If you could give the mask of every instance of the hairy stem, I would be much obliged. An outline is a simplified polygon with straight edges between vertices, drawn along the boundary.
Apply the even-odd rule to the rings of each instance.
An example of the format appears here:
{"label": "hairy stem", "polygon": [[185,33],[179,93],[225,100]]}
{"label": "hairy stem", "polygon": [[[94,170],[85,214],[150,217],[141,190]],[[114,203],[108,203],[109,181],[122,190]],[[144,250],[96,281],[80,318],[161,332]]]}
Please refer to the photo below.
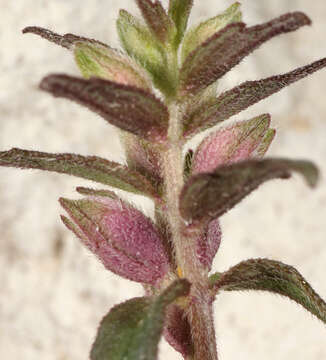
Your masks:
{"label": "hairy stem", "polygon": [[[182,134],[180,116],[181,118],[180,109],[177,102],[169,103],[170,120],[168,136],[169,140],[168,147],[162,158],[163,166],[163,175],[165,183],[165,187],[166,213],[172,235],[172,240],[175,253],[175,259],[179,274],[189,280],[192,284],[192,291],[188,313],[189,322],[192,329],[192,334],[195,351],[193,358],[186,360],[217,360],[215,333],[213,320],[212,303],[211,299],[206,299],[208,292],[208,283],[207,274],[203,269],[196,254],[196,250],[198,231],[188,231],[186,225],[182,219],[179,210],[179,196],[184,182],[183,177]],[[202,285],[207,283],[207,287]]]}

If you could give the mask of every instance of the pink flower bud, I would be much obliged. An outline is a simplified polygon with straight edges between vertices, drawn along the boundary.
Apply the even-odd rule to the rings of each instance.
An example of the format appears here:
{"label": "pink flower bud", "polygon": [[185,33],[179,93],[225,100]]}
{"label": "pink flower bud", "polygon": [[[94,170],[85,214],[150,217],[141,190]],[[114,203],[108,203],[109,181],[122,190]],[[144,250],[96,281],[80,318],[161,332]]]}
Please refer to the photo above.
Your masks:
{"label": "pink flower bud", "polygon": [[214,219],[209,223],[205,232],[198,238],[197,243],[197,254],[198,258],[205,268],[209,271],[211,270],[212,263],[221,243],[221,238],[222,234],[218,219]]}
{"label": "pink flower bud", "polygon": [[[229,127],[218,130],[205,138],[199,146],[194,156],[192,174],[207,172],[211,172],[219,166],[229,164],[248,159],[253,156],[257,156],[258,153],[255,151],[263,141],[264,137],[268,130],[270,123],[270,117],[267,113],[249,120],[234,124]],[[266,144],[264,139],[265,152],[270,143]],[[272,141],[273,137],[269,136],[268,140]]]}
{"label": "pink flower bud", "polygon": [[167,256],[158,231],[152,221],[138,210],[120,200],[114,195],[112,198],[106,197],[95,196],[80,200],[70,200],[61,198],[60,203],[71,217],[72,221],[62,216],[63,223],[77,235],[88,248],[99,258],[106,268],[115,273],[131,280],[154,285],[162,279],[169,269],[169,264]]}

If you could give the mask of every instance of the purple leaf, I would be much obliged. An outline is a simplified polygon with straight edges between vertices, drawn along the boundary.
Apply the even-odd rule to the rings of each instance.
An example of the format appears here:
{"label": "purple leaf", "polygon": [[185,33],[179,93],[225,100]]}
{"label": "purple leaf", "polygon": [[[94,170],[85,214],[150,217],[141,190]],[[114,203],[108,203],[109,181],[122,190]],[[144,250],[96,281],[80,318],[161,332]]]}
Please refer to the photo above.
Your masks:
{"label": "purple leaf", "polygon": [[270,39],[280,34],[294,31],[302,26],[311,24],[310,19],[304,14],[300,12],[295,12],[286,14],[263,24],[247,28],[244,23],[237,23],[231,24],[215,34],[189,54],[184,63],[181,69],[180,76],[180,87],[179,91],[183,95],[190,93],[194,94],[208,86],[220,78],[254,50]]}
{"label": "purple leaf", "polygon": [[38,169],[67,174],[90,180],[103,184],[111,186],[127,191],[152,197],[158,199],[159,197],[154,187],[144,176],[118,163],[112,162],[102,158],[94,156],[84,156],[68,153],[57,154],[25,150],[14,148],[8,151],[4,151],[0,152],[0,166],[13,167],[25,169]]}
{"label": "purple leaf", "polygon": [[210,173],[205,173],[192,176],[184,186],[180,196],[180,212],[182,217],[188,222],[208,221],[218,218],[238,203],[245,197],[263,183],[269,180],[279,178],[289,178],[292,171],[300,173],[305,179],[309,186],[313,187],[316,185],[318,177],[318,170],[315,165],[307,161],[293,160],[273,158],[274,159],[256,160],[249,160],[240,162],[226,166],[221,166]]}
{"label": "purple leaf", "polygon": [[57,97],[67,98],[84,106],[97,113],[110,123],[124,130],[152,141],[162,142],[166,139],[169,115],[166,106],[159,100],[151,94],[138,88],[116,83],[106,80],[94,78],[87,80],[71,76],[57,74],[59,75],[50,75],[43,79],[40,85],[41,89],[46,91]]}
{"label": "purple leaf", "polygon": [[274,260],[264,259],[251,259],[242,262],[232,267],[227,271],[220,275],[216,281],[212,285],[216,291],[223,290],[228,291],[241,290],[262,290],[286,296],[297,302],[326,324],[326,304],[297,270],[293,267]]}
{"label": "purple leaf", "polygon": [[141,11],[144,18],[148,26],[155,35],[160,41],[164,42],[168,39],[169,33],[173,27],[172,21],[167,14],[160,1],[154,0],[154,4],[151,0],[136,0],[136,2]]}
{"label": "purple leaf", "polygon": [[119,275],[134,281],[156,285],[164,277],[169,270],[169,262],[162,243],[159,233],[151,220],[130,205],[117,198],[113,199],[106,196],[92,196],[87,199],[77,200],[60,199],[61,204],[71,217],[72,221],[63,216],[62,219],[66,226],[76,234],[82,241],[101,261],[107,269]]}
{"label": "purple leaf", "polygon": [[69,34],[61,35],[44,28],[35,26],[30,26],[28,27],[27,27],[22,30],[23,34],[27,33],[31,33],[37,35],[38,35],[47,40],[68,49],[71,49],[74,43],[81,41],[83,41],[94,44],[98,44],[105,47],[109,47],[107,45],[101,42],[96,40],[83,37],[68,33]]}
{"label": "purple leaf", "polygon": [[175,304],[173,304],[167,308],[165,323],[164,334],[165,340],[177,351],[181,353],[184,358],[191,357],[194,351],[193,346],[191,331],[190,325],[186,316],[186,312],[179,306]]}
{"label": "purple leaf", "polygon": [[194,175],[198,173],[210,172],[222,165],[228,165],[243,160],[249,159],[261,143],[267,131],[270,124],[270,114],[264,114],[249,120],[236,123],[228,127],[219,130],[206,137],[197,148],[194,156],[192,168],[192,174]]}
{"label": "purple leaf", "polygon": [[220,246],[222,234],[218,218],[213,220],[207,225],[206,231],[197,239],[197,256],[200,261],[204,266],[207,271],[210,271],[211,269],[214,258]]}
{"label": "purple leaf", "polygon": [[121,137],[125,149],[126,155],[127,163],[130,169],[132,169],[152,179],[152,182],[159,184],[163,182],[161,175],[160,153],[160,149],[155,147],[155,144],[150,143],[145,140],[139,138],[132,134],[128,133],[124,133]]}
{"label": "purple leaf", "polygon": [[223,93],[217,98],[205,102],[189,116],[184,120],[185,136],[188,138],[204,130],[217,124],[246,109],[250,106],[266,98],[287,86],[310,75],[326,66],[326,57],[310,64],[296,69],[283,75],[279,75],[256,81],[247,81],[232,89]]}

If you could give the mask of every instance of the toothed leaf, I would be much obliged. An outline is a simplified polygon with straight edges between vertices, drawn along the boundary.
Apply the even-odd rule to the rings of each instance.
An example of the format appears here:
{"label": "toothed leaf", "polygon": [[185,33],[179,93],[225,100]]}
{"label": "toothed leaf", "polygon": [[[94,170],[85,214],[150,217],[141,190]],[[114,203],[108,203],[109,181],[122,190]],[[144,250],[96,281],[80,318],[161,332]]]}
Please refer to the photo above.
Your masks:
{"label": "toothed leaf", "polygon": [[121,10],[117,23],[118,34],[121,42],[126,52],[141,66],[149,73],[155,86],[159,88],[163,93],[170,94],[175,91],[174,79],[171,79],[167,71],[168,65],[165,51],[161,44],[152,34],[140,21],[124,10]]}
{"label": "toothed leaf", "polygon": [[145,297],[132,299],[116,306],[105,316],[100,325],[90,356],[91,360],[157,360],[158,344],[162,334],[166,309],[168,305],[181,296],[185,296],[189,291],[190,285],[186,279],[176,281],[171,285],[159,296],[155,298]]}
{"label": "toothed leaf", "polygon": [[146,195],[156,199],[159,196],[151,183],[144,177],[140,174],[118,163],[112,162],[102,158],[94,156],[83,156],[74,154],[66,153],[59,154],[31,151],[15,148],[8,151],[4,151],[0,152],[0,166],[13,167],[25,169],[38,169],[67,174],[83,178],[138,194]]}
{"label": "toothed leaf", "polygon": [[262,44],[272,38],[280,34],[297,30],[299,27],[310,24],[309,18],[304,14],[300,12],[295,12],[286,14],[271,21],[263,24],[247,28],[244,23],[238,23],[230,24],[214,35],[188,55],[180,71],[180,93],[184,95],[190,93],[194,94],[203,89],[217,80],[241,61],[245,57]]}
{"label": "toothed leaf", "polygon": [[189,30],[186,34],[182,44],[181,62],[183,63],[187,56],[194,50],[212,36],[226,26],[232,23],[241,21],[242,16],[240,8],[240,3],[236,2],[227,9],[222,13],[201,23],[197,26]]}
{"label": "toothed leaf", "polygon": [[177,33],[175,39],[175,46],[177,47],[181,41],[186,30],[188,21],[192,6],[193,6],[193,0],[170,0],[169,3],[169,10],[168,12],[176,27],[177,31]]}
{"label": "toothed leaf", "polygon": [[282,159],[274,158],[275,159],[255,160],[249,160],[232,164],[228,166],[220,166],[214,172],[199,174],[191,177],[185,185],[181,193],[180,200],[180,211],[183,218],[188,222],[194,222],[202,220],[208,221],[219,217],[237,204],[246,196],[266,181],[277,178],[289,178],[291,171],[300,173],[305,179],[308,185],[312,187],[316,185],[318,177],[318,171],[315,165],[310,162],[306,161]]}
{"label": "toothed leaf", "polygon": [[188,138],[231,117],[244,110],[250,106],[264,99],[297,81],[302,79],[325,67],[326,65],[326,57],[307,65],[296,69],[290,72],[283,74],[256,81],[247,81],[232,89],[223,93],[217,99],[211,99],[199,106],[197,110],[192,113],[189,117],[184,120],[185,128],[185,136]]}
{"label": "toothed leaf", "polygon": [[151,94],[135,87],[119,84],[106,80],[94,78],[87,80],[66,75],[55,74],[47,76],[43,79],[40,85],[41,89],[46,91],[57,97],[67,98],[84,106],[97,113],[110,123],[124,130],[152,141],[162,142],[166,139],[168,123],[168,112],[166,106],[158,99]]}
{"label": "toothed leaf", "polygon": [[219,275],[212,285],[217,290],[233,291],[236,290],[262,290],[267,291],[285,296],[295,301],[306,309],[326,324],[326,304],[323,300],[313,289],[309,284],[295,268],[277,261],[266,259],[251,259],[242,262],[232,267],[227,271]]}
{"label": "toothed leaf", "polygon": [[194,175],[198,173],[210,172],[222,165],[226,165],[243,160],[249,159],[261,143],[267,131],[270,124],[270,114],[264,114],[249,120],[236,123],[228,127],[218,130],[205,138],[198,147],[194,155],[192,173]]}

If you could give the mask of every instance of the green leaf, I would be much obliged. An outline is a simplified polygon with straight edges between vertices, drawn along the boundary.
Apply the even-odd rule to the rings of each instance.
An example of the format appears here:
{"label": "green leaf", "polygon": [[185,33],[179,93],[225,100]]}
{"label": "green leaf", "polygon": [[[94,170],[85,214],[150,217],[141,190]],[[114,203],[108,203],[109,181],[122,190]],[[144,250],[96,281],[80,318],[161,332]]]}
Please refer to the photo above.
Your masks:
{"label": "green leaf", "polygon": [[261,141],[261,142],[257,148],[254,153],[255,156],[261,158],[265,155],[271,144],[275,136],[276,132],[276,130],[274,129],[268,129],[265,135]]}
{"label": "green leaf", "polygon": [[179,297],[187,295],[191,286],[187,280],[183,279],[176,281],[171,285],[159,296],[155,298],[145,297],[132,299],[116,306],[108,313],[102,321],[90,355],[91,360],[157,360],[158,343],[161,337],[164,323],[165,313],[167,306]]}
{"label": "green leaf", "polygon": [[315,165],[308,161],[273,158],[274,159],[256,160],[248,160],[225,166],[220,166],[214,172],[199,174],[191,177],[185,185],[180,196],[180,211],[182,216],[187,222],[206,221],[219,217],[233,207],[249,194],[263,183],[269,180],[277,178],[286,178],[290,177],[290,171],[298,172],[304,177],[308,185],[312,187],[316,185],[318,177],[318,170]]}
{"label": "green leaf", "polygon": [[22,30],[23,34],[27,33],[31,33],[39,36],[49,41],[68,49],[72,49],[73,45],[77,42],[82,41],[86,42],[90,44],[95,44],[109,48],[106,44],[96,40],[83,37],[79,36],[69,33],[62,35],[56,33],[50,30],[41,27],[33,26],[28,26]]}
{"label": "green leaf", "polygon": [[244,110],[250,106],[262,100],[279,91],[285,87],[310,75],[326,66],[326,57],[307,65],[296,69],[290,72],[256,81],[247,81],[234,88],[223,93],[217,98],[211,98],[207,101],[204,101],[191,115],[184,119],[185,136],[188,138],[233,116]]}
{"label": "green leaf", "polygon": [[164,142],[167,136],[168,121],[169,117],[167,108],[163,103],[152,94],[135,87],[119,84],[106,80],[95,78],[87,80],[66,75],[54,74],[44,78],[39,87],[57,97],[66,98],[76,102],[86,107],[102,116],[105,120],[121,129],[155,142]]}
{"label": "green leaf", "polygon": [[84,77],[88,79],[91,77],[99,77],[108,80],[149,90],[152,88],[149,80],[143,69],[131,60],[115,49],[83,41],[79,41],[74,44],[73,48],[76,62]]}
{"label": "green leaf", "polygon": [[14,148],[8,151],[4,151],[0,152],[0,166],[13,167],[25,169],[38,169],[67,174],[90,180],[103,184],[134,193],[149,196],[157,199],[159,196],[151,183],[144,177],[140,174],[118,163],[112,162],[102,158],[94,156],[83,156],[69,153],[57,154],[25,150]]}
{"label": "green leaf", "polygon": [[160,42],[154,37],[148,28],[137,19],[124,10],[120,10],[120,14],[117,23],[118,34],[123,47],[128,54],[132,58],[149,73],[155,86],[159,88],[163,93],[170,94],[175,91],[174,79],[171,79],[168,73],[168,64],[166,54],[164,49]]}
{"label": "green leaf", "polygon": [[[225,10],[224,12],[201,23],[195,27],[190,29],[186,34],[182,45],[181,62],[183,63],[187,56],[194,50],[212,36],[226,26],[232,23],[241,21],[242,17],[240,8],[241,4],[236,2]],[[177,4],[179,2],[176,0]]]}
{"label": "green leaf", "polygon": [[313,289],[309,284],[295,268],[277,261],[266,259],[251,259],[242,262],[230,268],[229,270],[218,276],[212,281],[212,286],[216,291],[223,290],[227,291],[242,290],[262,290],[267,291],[285,296],[293,300],[302,306],[326,324],[326,304],[323,300]]}
{"label": "green leaf", "polygon": [[300,12],[286,14],[269,22],[259,25],[247,28],[244,23],[236,23],[230,24],[215,34],[189,54],[184,62],[180,71],[180,85],[179,89],[180,95],[195,94],[220,78],[254,50],[270,39],[280,34],[290,32],[298,29],[299,27],[310,24],[309,18],[304,14]]}
{"label": "green leaf", "polygon": [[169,3],[169,9],[168,11],[169,15],[172,19],[177,29],[177,33],[175,39],[175,47],[177,47],[180,43],[186,30],[189,17],[193,4],[193,0],[170,0]]}
{"label": "green leaf", "polygon": [[163,43],[167,41],[171,32],[174,28],[170,18],[167,14],[160,1],[156,0],[154,3],[150,0],[136,0],[137,4],[140,9],[145,20],[148,26],[158,39]]}

